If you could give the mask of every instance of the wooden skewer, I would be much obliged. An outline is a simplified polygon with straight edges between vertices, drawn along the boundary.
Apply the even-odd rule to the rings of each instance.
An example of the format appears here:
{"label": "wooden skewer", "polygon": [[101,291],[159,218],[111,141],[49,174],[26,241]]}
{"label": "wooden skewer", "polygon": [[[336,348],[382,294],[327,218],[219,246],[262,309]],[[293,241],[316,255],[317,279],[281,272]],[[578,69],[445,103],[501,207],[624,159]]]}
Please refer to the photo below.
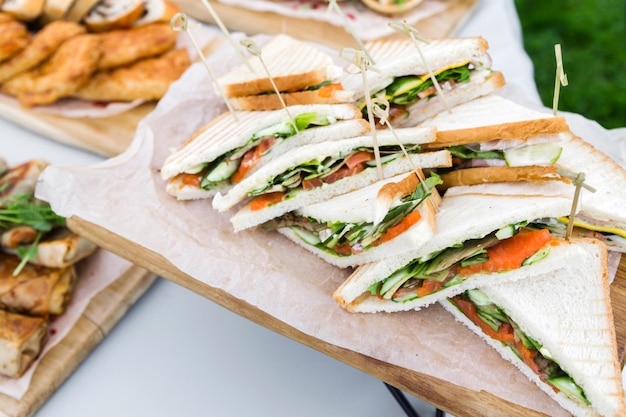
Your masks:
{"label": "wooden skewer", "polygon": [[208,72],[215,88],[227,107],[230,113],[236,122],[238,120],[237,116],[230,102],[225,95],[222,87],[218,82],[216,77],[204,55],[200,47],[191,33],[188,22],[188,16],[184,13],[177,13],[170,21],[170,27],[175,31],[184,31],[189,38],[191,42]]}

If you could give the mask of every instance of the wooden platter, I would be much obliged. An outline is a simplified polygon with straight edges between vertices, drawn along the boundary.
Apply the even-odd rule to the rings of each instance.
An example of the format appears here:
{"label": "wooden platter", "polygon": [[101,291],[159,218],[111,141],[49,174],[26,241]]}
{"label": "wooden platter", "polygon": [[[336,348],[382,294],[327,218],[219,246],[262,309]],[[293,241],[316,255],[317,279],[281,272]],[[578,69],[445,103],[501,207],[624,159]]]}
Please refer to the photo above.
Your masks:
{"label": "wooden platter", "polygon": [[[106,229],[77,217],[68,218],[68,227],[77,233],[91,240],[106,249],[133,260],[137,264],[157,274],[189,289],[254,322],[326,354],[411,394],[441,409],[458,417],[474,417],[478,415],[522,415],[532,417],[546,416],[546,415],[510,402],[484,391],[479,392],[412,370],[390,364],[345,348],[340,347],[302,332],[260,309],[222,290],[209,286],[182,272],[159,254],[145,248]],[[621,355],[626,345],[626,259],[622,258],[614,281],[611,286],[611,297],[614,310],[617,341]]]}
{"label": "wooden platter", "polygon": [[152,284],[157,277],[150,272],[132,264],[126,271],[111,284],[96,295],[91,301],[79,319],[69,333],[53,348],[44,356],[35,371],[29,389],[20,400],[0,394],[0,417],[29,417],[33,415],[113,328],[117,323]]}
{"label": "wooden platter", "polygon": [[64,144],[82,149],[107,157],[118,155],[126,149],[132,140],[138,123],[142,119],[156,107],[154,102],[146,103],[131,110],[115,116],[100,118],[72,118],[40,113],[15,105],[0,101],[0,113],[5,119],[44,136]]}
{"label": "wooden platter", "polygon": [[[246,8],[227,5],[214,0],[208,0],[215,12],[227,27],[233,31],[241,31],[248,34],[266,33],[267,34],[284,33],[300,39],[317,42],[338,49],[349,46],[356,47],[356,43],[350,34],[345,29],[326,22],[303,18],[287,18],[274,12],[258,12]],[[479,0],[447,0],[448,6],[444,11],[419,22],[415,26],[423,36],[433,38],[450,36],[465,20],[477,4]],[[204,22],[215,23],[205,6],[199,0],[173,0],[181,9],[190,16]],[[397,15],[394,19],[398,19]]]}

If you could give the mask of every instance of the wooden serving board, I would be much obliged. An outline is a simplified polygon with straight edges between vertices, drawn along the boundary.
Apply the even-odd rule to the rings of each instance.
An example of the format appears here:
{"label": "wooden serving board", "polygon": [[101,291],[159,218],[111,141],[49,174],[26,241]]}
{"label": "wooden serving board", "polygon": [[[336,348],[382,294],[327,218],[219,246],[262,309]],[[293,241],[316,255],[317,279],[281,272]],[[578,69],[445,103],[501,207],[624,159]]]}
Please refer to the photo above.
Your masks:
{"label": "wooden serving board", "polygon": [[111,157],[122,153],[132,141],[138,122],[154,109],[156,103],[150,102],[118,115],[102,118],[71,118],[41,113],[15,105],[0,101],[0,114],[7,120],[49,138],[68,145],[82,149],[107,157]]}
{"label": "wooden serving board", "polygon": [[[272,12],[259,12],[244,8],[223,4],[215,0],[209,0],[209,2],[220,19],[229,30],[243,32],[251,35],[263,33],[268,34],[285,33],[296,38],[316,42],[338,49],[349,46],[356,47],[356,43],[348,31],[326,22],[311,19],[286,17]],[[443,12],[418,22],[415,26],[423,36],[431,38],[439,38],[451,35],[465,20],[477,4],[479,0],[447,0],[448,6]],[[198,0],[173,0],[185,13],[194,18],[204,22],[215,23],[205,6]]]}
{"label": "wooden serving board", "polygon": [[44,356],[35,371],[29,388],[20,401],[0,393],[0,417],[31,417],[113,328],[132,306],[146,291],[157,278],[154,274],[137,266],[133,265],[118,278],[94,297],[69,333],[53,348]]}
{"label": "wooden serving board", "polygon": [[[419,398],[441,409],[458,417],[474,417],[479,415],[510,416],[547,417],[545,414],[514,404],[485,391],[478,392],[422,373],[387,363],[342,347],[337,346],[302,332],[290,326],[273,316],[223,290],[209,286],[182,272],[161,255],[149,250],[106,229],[77,217],[71,217],[67,222],[69,228],[106,249],[132,259],[137,264],[157,274],[189,289],[254,322],[339,360]],[[622,257],[616,277],[611,287],[611,297],[614,310],[618,346],[621,354],[626,344],[626,259]]]}

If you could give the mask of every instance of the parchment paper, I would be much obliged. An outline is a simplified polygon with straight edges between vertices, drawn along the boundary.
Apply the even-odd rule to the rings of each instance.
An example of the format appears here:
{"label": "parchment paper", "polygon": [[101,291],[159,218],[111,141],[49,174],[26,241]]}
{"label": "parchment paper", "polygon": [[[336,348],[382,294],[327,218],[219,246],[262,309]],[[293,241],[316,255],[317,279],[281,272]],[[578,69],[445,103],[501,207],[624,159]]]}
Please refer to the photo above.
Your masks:
{"label": "parchment paper", "polygon": [[[344,20],[337,12],[327,13],[328,2],[317,0],[297,0],[277,1],[255,0],[217,0],[221,3],[263,12],[273,12],[284,16],[322,21],[340,27],[344,27]],[[359,1],[352,0],[338,3],[338,4],[358,37],[363,40],[371,40],[387,36],[395,32],[387,24],[390,20],[390,16],[379,14],[368,8]],[[442,0],[427,0],[407,12],[393,16],[393,20],[406,21],[411,25],[442,12],[448,7],[447,2]]]}
{"label": "parchment paper", "polygon": [[[458,323],[438,305],[417,312],[367,315],[351,314],[338,307],[330,296],[351,271],[334,268],[277,234],[254,230],[234,233],[228,220],[229,214],[214,212],[209,201],[179,202],[166,194],[158,170],[171,149],[176,148],[198,128],[226,109],[221,100],[214,95],[209,76],[203,67],[194,64],[172,87],[153,113],[141,122],[134,140],[126,152],[116,157],[92,166],[51,166],[44,171],[36,193],[38,197],[50,202],[54,210],[65,216],[77,216],[111,231],[165,257],[181,271],[210,286],[222,289],[303,332],[335,345],[399,366],[427,374],[476,391],[486,390],[507,400],[552,416],[566,416],[566,412],[530,382],[512,365],[506,362],[475,335]],[[238,60],[226,45],[211,56],[209,63],[218,77]],[[594,124],[582,119],[576,125],[578,135],[584,138]],[[597,130],[592,139],[603,141],[602,130]]]}
{"label": "parchment paper", "polygon": [[0,392],[19,400],[27,391],[35,369],[45,355],[66,336],[80,317],[93,297],[116,280],[128,269],[132,266],[130,262],[109,252],[99,249],[92,255],[76,265],[78,278],[73,296],[65,312],[50,323],[48,331],[48,339],[41,354],[22,377],[16,379],[0,376]]}

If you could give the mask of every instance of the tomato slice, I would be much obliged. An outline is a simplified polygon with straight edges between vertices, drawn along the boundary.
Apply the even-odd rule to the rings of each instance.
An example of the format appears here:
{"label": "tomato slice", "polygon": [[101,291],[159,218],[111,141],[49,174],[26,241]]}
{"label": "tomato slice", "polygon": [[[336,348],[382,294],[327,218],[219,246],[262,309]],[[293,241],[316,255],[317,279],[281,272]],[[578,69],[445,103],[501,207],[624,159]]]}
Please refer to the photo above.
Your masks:
{"label": "tomato slice", "polygon": [[263,194],[254,198],[250,203],[250,210],[255,211],[261,210],[273,204],[275,204],[283,200],[286,195],[282,192],[273,192],[271,193]]}
{"label": "tomato slice", "polygon": [[341,83],[333,83],[335,84],[331,84],[321,87],[318,91],[318,95],[323,98],[331,98],[335,91],[342,90],[343,90],[343,87]]}
{"label": "tomato slice", "polygon": [[374,159],[374,155],[370,152],[366,151],[357,151],[349,156],[345,161],[345,163],[348,168],[352,168],[359,164],[369,161]]}
{"label": "tomato slice", "polygon": [[321,186],[324,182],[319,178],[313,178],[309,180],[303,180],[302,182],[302,186],[304,190],[307,190]]}
{"label": "tomato slice", "polygon": [[271,137],[263,140],[256,146],[245,153],[236,172],[231,177],[231,181],[234,183],[239,183],[259,162],[263,154],[275,144],[275,138]]}

